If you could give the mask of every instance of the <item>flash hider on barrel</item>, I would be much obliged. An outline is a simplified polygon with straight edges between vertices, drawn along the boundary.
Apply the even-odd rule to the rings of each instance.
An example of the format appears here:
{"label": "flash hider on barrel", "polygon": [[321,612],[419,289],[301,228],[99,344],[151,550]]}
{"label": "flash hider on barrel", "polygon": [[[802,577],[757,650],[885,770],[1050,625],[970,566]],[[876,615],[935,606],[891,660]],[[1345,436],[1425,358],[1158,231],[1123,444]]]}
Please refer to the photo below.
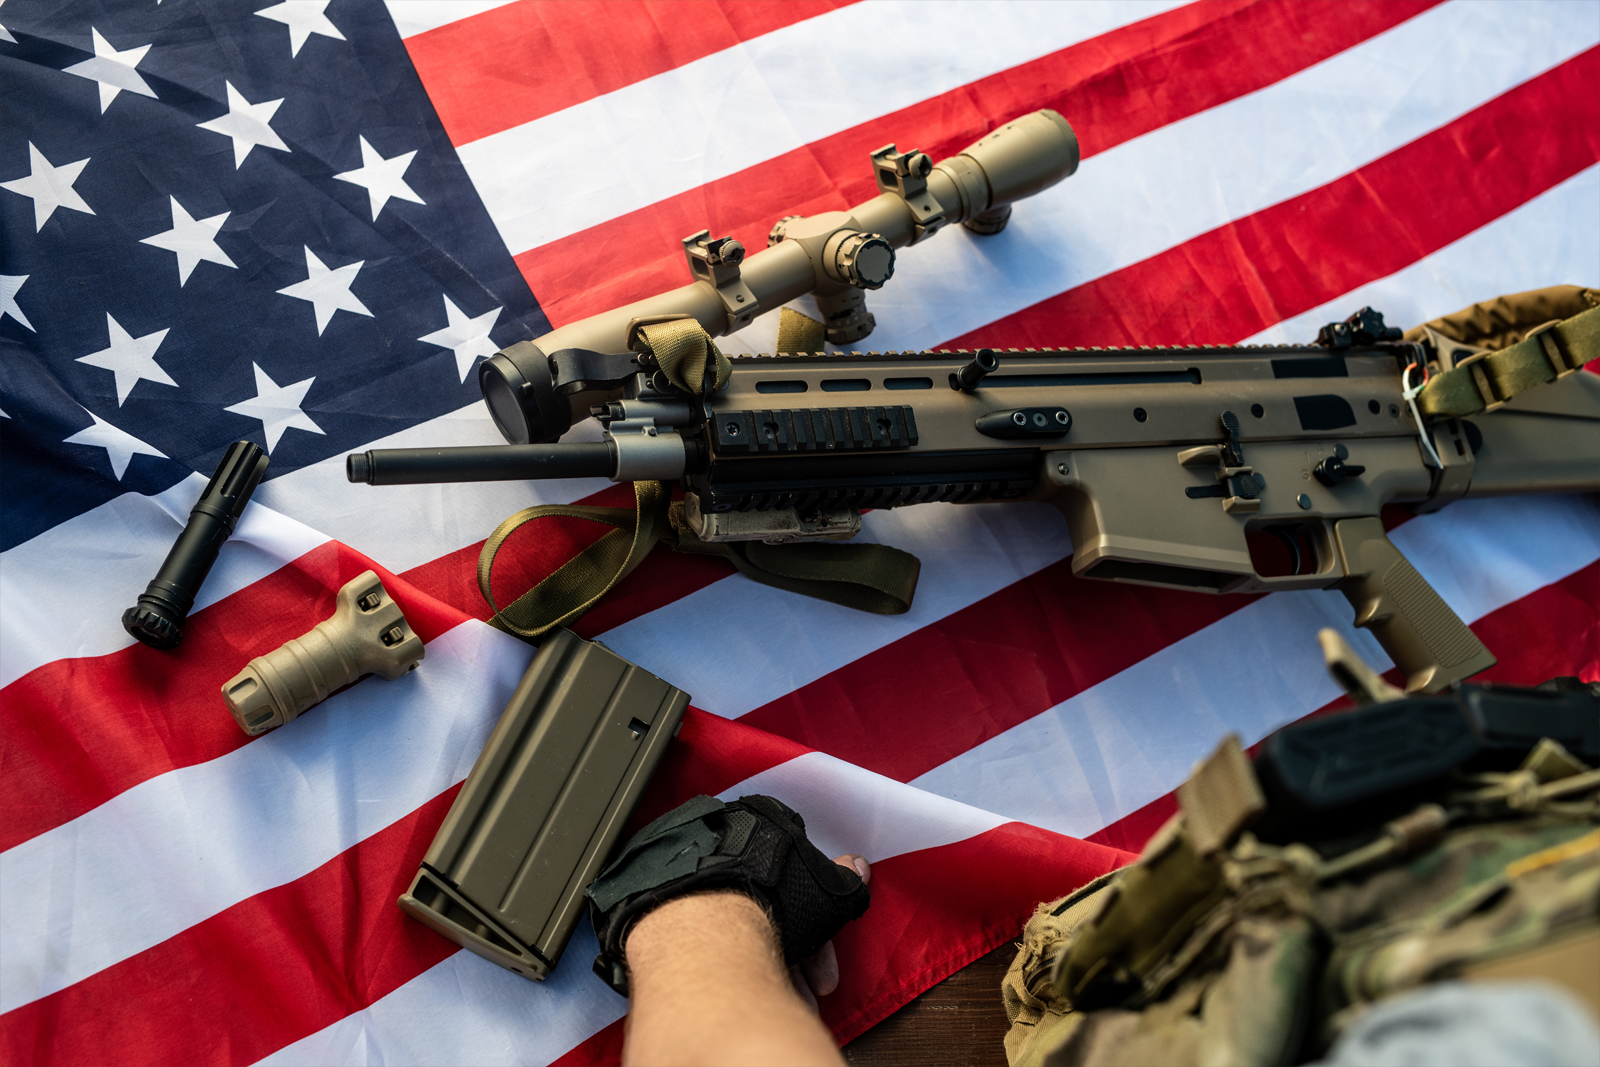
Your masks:
{"label": "flash hider on barrel", "polygon": [[479,366],[480,386],[497,428],[513,445],[555,441],[594,405],[615,399],[622,390],[616,379],[588,374],[582,361],[560,356],[627,352],[629,323],[685,316],[695,319],[712,338],[737,331],[759,316],[808,293],[814,295],[829,343],[850,344],[867,337],[876,325],[863,293],[883,286],[894,274],[895,250],[916,243],[957,222],[978,235],[998,233],[1007,223],[1013,202],[1041,191],[1076,172],[1080,149],[1070,125],[1056,111],[1040,110],[1004,124],[958,154],[937,163],[921,151],[898,152],[893,143],[870,154],[879,195],[851,210],[783,218],[771,229],[766,250],[751,254],[732,236],[713,240],[707,230],[683,239],[692,284],[572,323],[503,350]]}

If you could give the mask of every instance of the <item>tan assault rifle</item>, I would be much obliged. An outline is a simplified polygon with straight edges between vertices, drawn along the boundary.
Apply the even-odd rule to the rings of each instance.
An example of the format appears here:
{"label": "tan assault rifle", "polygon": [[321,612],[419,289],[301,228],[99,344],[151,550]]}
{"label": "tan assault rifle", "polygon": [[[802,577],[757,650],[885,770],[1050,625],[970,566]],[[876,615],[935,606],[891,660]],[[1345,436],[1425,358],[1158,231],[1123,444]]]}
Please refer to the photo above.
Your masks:
{"label": "tan assault rifle", "polygon": [[[1600,490],[1600,377],[1575,371],[1600,334],[1599,307],[1500,353],[1405,341],[1369,309],[1322,332],[1322,344],[1161,348],[814,353],[732,357],[725,383],[706,400],[679,389],[657,390],[648,355],[609,356],[636,371],[626,398],[600,410],[606,440],[597,443],[374,451],[349,457],[350,479],[371,484],[589,476],[684,483],[683,522],[702,543],[848,540],[860,529],[860,510],[935,501],[1042,500],[1062,510],[1073,538],[1075,575],[1213,593],[1338,588],[1406,676],[1409,691],[1434,692],[1491,666],[1495,659],[1385,536],[1379,510],[1392,502],[1431,512],[1463,497]],[[1503,403],[1501,360],[1531,347],[1549,362],[1529,382],[1559,378]],[[1275,535],[1287,547],[1288,567],[1258,566],[1250,544],[1255,533]],[[1414,417],[1406,392],[1406,367],[1431,362],[1435,378]]]}

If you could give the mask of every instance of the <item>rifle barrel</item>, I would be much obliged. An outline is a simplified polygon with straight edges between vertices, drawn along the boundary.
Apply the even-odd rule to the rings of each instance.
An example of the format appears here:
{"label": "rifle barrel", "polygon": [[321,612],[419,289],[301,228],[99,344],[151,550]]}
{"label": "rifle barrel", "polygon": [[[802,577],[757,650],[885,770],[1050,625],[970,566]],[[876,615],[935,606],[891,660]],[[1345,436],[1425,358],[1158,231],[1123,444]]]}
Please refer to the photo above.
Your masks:
{"label": "rifle barrel", "polygon": [[613,446],[606,442],[590,442],[407,449],[378,449],[347,455],[347,475],[349,482],[376,485],[421,484],[452,482],[600,477],[609,479],[616,471],[617,461]]}

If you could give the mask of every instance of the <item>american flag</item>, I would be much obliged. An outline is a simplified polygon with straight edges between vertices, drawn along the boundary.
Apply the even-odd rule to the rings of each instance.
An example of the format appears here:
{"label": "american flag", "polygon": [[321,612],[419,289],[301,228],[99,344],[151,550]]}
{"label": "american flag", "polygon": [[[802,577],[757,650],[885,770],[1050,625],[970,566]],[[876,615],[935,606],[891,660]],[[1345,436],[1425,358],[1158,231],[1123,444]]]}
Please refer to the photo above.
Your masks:
{"label": "american flag", "polygon": [[[687,281],[679,239],[704,227],[757,249],[778,217],[845,208],[875,193],[866,154],[889,141],[943,158],[1012,116],[1050,106],[1075,125],[1085,157],[1076,176],[1024,202],[998,237],[951,231],[900,254],[896,278],[872,296],[876,349],[1299,340],[1367,303],[1407,326],[1492,296],[1562,282],[1600,286],[1600,3],[1232,0],[1044,3],[640,2],[9,2],[0,7],[0,508],[0,1059],[7,1063],[541,1063],[615,1060],[626,1004],[589,973],[595,939],[584,923],[551,980],[534,985],[440,939],[394,907],[534,650],[489,626],[473,577],[480,542],[505,515],[535,502],[623,502],[628,487],[585,481],[373,488],[345,483],[342,455],[370,447],[498,443],[472,373],[479,358],[560,324]],[[1216,597],[1073,579],[1064,520],[1043,504],[931,505],[869,513],[864,536],[917,553],[925,565],[914,609],[886,619],[755,586],[718,561],[657,552],[577,627],[693,695],[683,729],[642,807],[651,816],[695,794],[772,793],[803,813],[820,846],[874,861],[872,908],[837,939],[845,977],[822,1015],[843,1042],[1017,932],[1032,906],[1128,860],[1173,807],[1170,793],[1228,730],[1250,742],[1335,700],[1313,633],[1335,625],[1374,663],[1388,662],[1334,592]],[[1501,660],[1487,677],[1524,684],[1567,673],[1600,680],[1600,504],[1591,496],[1459,502],[1429,516],[1389,515],[1393,539]],[[224,710],[218,687],[245,664],[330,615],[336,589],[372,566],[429,647],[423,667],[399,681],[362,680],[281,730],[247,740]],[[227,444],[243,436],[269,449],[272,465],[172,654],[134,644],[118,621],[156,570]],[[516,542],[522,580],[546,574],[598,531],[556,521]],[[772,315],[725,342],[734,352],[771,349]]]}

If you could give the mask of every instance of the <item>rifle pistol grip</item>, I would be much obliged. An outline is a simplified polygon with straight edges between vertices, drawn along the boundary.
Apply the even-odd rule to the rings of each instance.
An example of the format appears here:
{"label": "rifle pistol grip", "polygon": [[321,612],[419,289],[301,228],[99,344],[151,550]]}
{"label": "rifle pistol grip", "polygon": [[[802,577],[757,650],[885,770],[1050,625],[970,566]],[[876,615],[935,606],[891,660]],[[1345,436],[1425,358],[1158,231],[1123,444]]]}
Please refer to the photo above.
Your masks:
{"label": "rifle pistol grip", "polygon": [[1334,539],[1347,575],[1339,587],[1356,611],[1355,625],[1369,629],[1406,677],[1406,692],[1434,693],[1495,665],[1495,657],[1389,540],[1378,517],[1341,520],[1334,527]]}

